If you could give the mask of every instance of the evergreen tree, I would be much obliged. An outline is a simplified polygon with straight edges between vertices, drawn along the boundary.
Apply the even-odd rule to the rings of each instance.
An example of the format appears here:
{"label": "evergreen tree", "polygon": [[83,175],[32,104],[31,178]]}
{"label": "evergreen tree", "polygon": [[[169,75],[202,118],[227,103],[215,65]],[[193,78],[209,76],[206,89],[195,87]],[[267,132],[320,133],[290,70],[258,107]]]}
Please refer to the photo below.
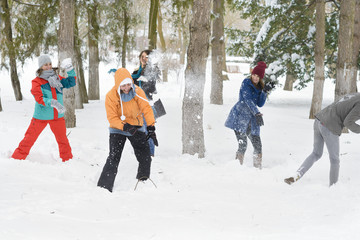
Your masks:
{"label": "evergreen tree", "polygon": [[[134,37],[138,34],[134,31],[134,27],[139,23],[139,13],[136,12],[134,8],[135,7],[133,1],[129,0],[116,0],[109,3],[107,1],[101,4],[100,9],[102,16],[104,16],[103,20],[100,23],[102,30],[100,33],[102,42],[101,48],[104,49],[104,53],[108,52],[108,49],[114,49],[118,56],[118,61],[124,64],[126,57],[126,50],[131,49],[132,46],[134,46]],[[124,30],[127,31],[125,34]]]}
{"label": "evergreen tree", "polygon": [[[241,0],[237,1],[230,1],[232,8],[241,11],[243,18],[252,18],[250,31],[241,31],[234,29],[227,29],[227,33],[232,41],[228,51],[230,54],[250,57],[254,57],[254,64],[258,61],[265,61],[268,65],[267,76],[271,81],[276,81],[278,77],[287,74],[294,76],[299,82],[295,87],[299,89],[305,87],[307,83],[313,79],[314,71],[315,17],[314,13],[315,1],[295,0],[288,1],[282,0],[276,1],[276,4],[268,5],[264,4],[261,0]],[[335,11],[329,13],[326,19],[326,63],[331,72],[334,68],[333,63],[335,60],[335,46],[337,46],[337,31],[333,31],[337,28],[336,18],[338,13]]]}

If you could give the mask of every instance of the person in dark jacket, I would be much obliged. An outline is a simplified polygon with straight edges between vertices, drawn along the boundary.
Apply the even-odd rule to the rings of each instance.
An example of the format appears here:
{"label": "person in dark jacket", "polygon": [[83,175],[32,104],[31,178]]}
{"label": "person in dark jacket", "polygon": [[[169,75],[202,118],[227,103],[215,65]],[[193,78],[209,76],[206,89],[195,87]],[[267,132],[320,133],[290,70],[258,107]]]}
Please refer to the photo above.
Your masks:
{"label": "person in dark jacket", "polygon": [[231,110],[225,123],[225,126],[234,130],[238,143],[238,149],[236,153],[236,157],[240,162],[241,166],[243,164],[244,156],[247,146],[247,138],[248,136],[254,148],[253,165],[257,168],[262,168],[262,145],[260,135],[260,126],[264,125],[262,115],[258,109],[258,107],[262,107],[265,103],[267,95],[267,91],[271,89],[264,84],[263,80],[265,72],[266,66],[265,62],[258,62],[257,66],[252,71],[251,77],[243,80],[240,90],[239,97],[239,101],[235,104]]}
{"label": "person in dark jacket", "polygon": [[[151,105],[153,105],[152,101],[153,99],[153,95],[157,93],[156,88],[156,82],[159,81],[161,73],[157,65],[155,57],[149,60],[153,55],[151,55],[155,53],[151,50],[144,50],[140,53],[139,58],[140,64],[138,69],[134,71],[131,75],[134,81],[134,84],[140,87],[145,93],[147,98],[150,102]],[[150,137],[149,142],[151,156],[155,156],[155,146],[153,141]],[[157,115],[153,106],[154,115],[157,119]],[[144,124],[147,124],[146,120]]]}
{"label": "person in dark jacket", "polygon": [[70,58],[64,59],[61,64],[61,66],[67,73],[68,77],[66,78],[60,76],[56,73],[57,68],[53,68],[51,60],[48,55],[41,55],[38,59],[38,64],[39,68],[36,73],[36,78],[32,80],[32,85],[31,92],[35,99],[35,109],[33,117],[23,139],[12,155],[12,158],[20,160],[26,159],[34,143],[45,127],[49,124],[51,129],[54,134],[59,147],[60,157],[64,163],[73,157],[68,139],[66,135],[66,128],[64,116],[65,108],[63,105],[63,88],[70,88],[76,86],[76,75]]}
{"label": "person in dark jacket", "polygon": [[157,64],[152,61],[149,61],[150,55],[154,52],[151,50],[144,50],[140,53],[139,58],[140,64],[138,69],[135,70],[131,75],[133,79],[135,84],[142,88],[146,95],[149,100],[153,100],[153,94],[156,94],[156,82],[159,81],[161,73],[160,69],[158,68]]}
{"label": "person in dark jacket", "polygon": [[338,180],[340,163],[339,154],[340,149],[339,142],[339,138],[344,127],[355,133],[360,133],[360,125],[355,122],[360,119],[360,92],[346,95],[338,101],[330,105],[315,115],[314,130],[314,140],[313,151],[306,159],[294,175],[284,180],[287,184],[292,184],[300,179],[312,166],[316,161],[320,159],[323,153],[324,143],[326,144],[329,153],[330,163],[329,186],[335,184]]}

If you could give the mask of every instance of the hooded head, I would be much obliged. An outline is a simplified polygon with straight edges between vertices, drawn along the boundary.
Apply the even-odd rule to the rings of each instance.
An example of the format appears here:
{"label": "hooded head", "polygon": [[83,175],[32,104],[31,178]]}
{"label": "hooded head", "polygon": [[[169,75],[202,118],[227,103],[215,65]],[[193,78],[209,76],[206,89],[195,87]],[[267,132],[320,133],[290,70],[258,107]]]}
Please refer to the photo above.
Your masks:
{"label": "hooded head", "polygon": [[256,67],[252,70],[252,74],[256,74],[257,75],[262,79],[264,78],[265,71],[266,67],[267,67],[265,62],[261,61],[259,62],[258,62]]}
{"label": "hooded head", "polygon": [[45,64],[47,63],[51,63],[51,59],[50,59],[49,55],[43,54],[45,55],[41,55],[38,59],[38,63],[39,69]]}
{"label": "hooded head", "polygon": [[[132,79],[131,75],[127,69],[123,68],[119,68],[115,73],[114,77],[115,79],[115,87],[114,87],[120,96],[120,101],[128,102],[129,101],[133,98],[134,98],[136,94],[135,91],[135,87],[133,83],[133,79]],[[120,90],[120,86],[123,85],[129,84],[130,83],[131,84],[131,88],[129,92],[126,94],[122,91]]]}
{"label": "hooded head", "polygon": [[122,85],[129,83],[133,84],[133,81],[131,75],[127,69],[123,68],[118,68],[120,69],[116,70],[114,77],[115,81],[115,86],[117,89]]}

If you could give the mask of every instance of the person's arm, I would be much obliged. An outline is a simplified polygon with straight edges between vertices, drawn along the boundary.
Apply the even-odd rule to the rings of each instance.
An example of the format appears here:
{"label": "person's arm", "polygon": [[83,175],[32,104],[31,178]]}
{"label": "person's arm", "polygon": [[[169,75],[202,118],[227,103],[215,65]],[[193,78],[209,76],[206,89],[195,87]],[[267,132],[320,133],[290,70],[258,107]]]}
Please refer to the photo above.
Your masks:
{"label": "person's arm", "polygon": [[[76,76],[70,76],[69,73],[67,78],[65,78],[61,76],[58,77],[60,77],[60,81],[64,88],[70,88],[75,86],[76,84]],[[74,71],[73,69],[72,71]],[[74,73],[75,75],[75,72]]]}
{"label": "person's arm", "polygon": [[257,106],[260,107],[264,106],[265,102],[266,102],[267,94],[267,93],[263,91],[262,90],[258,99]]}
{"label": "person's arm", "polygon": [[344,120],[344,126],[348,128],[351,131],[355,133],[360,133],[360,125],[356,123],[360,118],[360,103],[354,106],[354,107],[349,113]]}
{"label": "person's arm", "polygon": [[141,112],[144,114],[144,117],[148,126],[153,126],[155,123],[155,119],[153,111],[148,101],[144,92],[141,88],[137,87],[136,88],[136,94],[139,95],[135,97],[136,100]]}
{"label": "person's arm", "polygon": [[43,95],[43,93],[41,87],[41,83],[35,79],[32,81],[32,85],[31,92],[34,97],[36,102],[41,105],[49,107],[51,106],[51,99],[49,98],[45,98]]}
{"label": "person's arm", "polygon": [[240,95],[242,95],[242,97],[245,103],[253,115],[255,115],[260,112],[256,106],[252,99],[251,88],[246,84],[248,83],[244,82],[243,83],[240,90]]}
{"label": "person's arm", "polygon": [[123,130],[124,124],[120,118],[118,114],[118,110],[116,105],[107,95],[105,101],[105,106],[106,110],[107,118],[111,126],[117,129]]}

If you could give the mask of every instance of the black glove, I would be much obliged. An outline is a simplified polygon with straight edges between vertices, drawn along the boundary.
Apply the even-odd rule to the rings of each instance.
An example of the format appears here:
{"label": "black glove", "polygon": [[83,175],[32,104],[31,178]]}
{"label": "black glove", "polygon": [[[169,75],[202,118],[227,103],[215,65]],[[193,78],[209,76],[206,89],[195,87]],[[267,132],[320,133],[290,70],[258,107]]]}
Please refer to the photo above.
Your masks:
{"label": "black glove", "polygon": [[275,87],[275,83],[271,81],[267,82],[266,82],[264,86],[264,92],[268,93],[270,91]]}
{"label": "black glove", "polygon": [[141,126],[137,126],[131,125],[127,123],[126,123],[123,128],[123,131],[129,132],[132,136],[137,132],[138,128],[142,127]]}
{"label": "black glove", "polygon": [[155,132],[155,126],[148,126],[147,129],[148,133],[146,139],[147,141],[150,138],[152,138],[155,146],[158,146],[158,143]]}
{"label": "black glove", "polygon": [[257,113],[255,116],[256,120],[256,122],[259,126],[263,126],[264,124],[263,117],[262,119],[262,114],[261,113]]}

